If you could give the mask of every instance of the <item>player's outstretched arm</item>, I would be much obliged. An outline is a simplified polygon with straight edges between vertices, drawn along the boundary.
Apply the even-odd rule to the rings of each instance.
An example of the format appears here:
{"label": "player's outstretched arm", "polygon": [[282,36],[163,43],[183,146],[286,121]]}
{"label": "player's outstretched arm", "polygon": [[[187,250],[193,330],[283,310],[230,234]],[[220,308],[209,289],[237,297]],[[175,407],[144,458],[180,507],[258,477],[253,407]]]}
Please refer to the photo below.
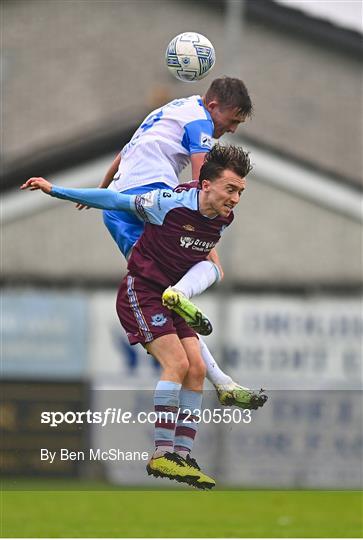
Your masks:
{"label": "player's outstretched arm", "polygon": [[[168,189],[164,190],[156,190],[148,192],[142,195],[128,195],[110,190],[106,189],[93,188],[83,189],[72,189],[53,185],[44,178],[31,178],[20,188],[34,190],[39,189],[53,197],[78,203],[99,209],[114,210],[124,210],[137,215],[141,219],[157,225],[162,225],[166,214],[173,208],[179,206],[186,206],[183,202],[183,194],[175,193]],[[195,193],[191,205],[192,210],[197,208],[197,199]]]}
{"label": "player's outstretched arm", "polygon": [[37,177],[31,178],[20,187],[21,190],[30,189],[31,191],[40,189],[45,193],[57,198],[82,204],[99,209],[120,210],[124,210],[132,212],[136,212],[133,202],[133,197],[109,190],[96,188],[86,189],[72,189],[55,186],[43,178]]}

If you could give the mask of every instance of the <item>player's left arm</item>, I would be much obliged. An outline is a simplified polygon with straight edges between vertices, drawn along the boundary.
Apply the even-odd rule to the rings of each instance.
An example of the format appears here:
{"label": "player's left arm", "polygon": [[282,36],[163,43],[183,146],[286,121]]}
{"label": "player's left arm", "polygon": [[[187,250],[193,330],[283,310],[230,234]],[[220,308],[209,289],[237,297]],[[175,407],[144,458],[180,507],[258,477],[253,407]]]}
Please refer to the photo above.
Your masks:
{"label": "player's left arm", "polygon": [[207,152],[197,152],[199,153],[195,153],[191,154],[191,160],[192,176],[192,180],[196,180],[196,182],[199,178],[200,170],[203,164],[206,153]]}
{"label": "player's left arm", "polygon": [[206,153],[212,148],[213,124],[211,120],[205,119],[199,119],[187,123],[184,127],[184,133],[182,141],[182,145],[190,155],[192,170],[192,180],[198,180],[201,167],[203,163]]}

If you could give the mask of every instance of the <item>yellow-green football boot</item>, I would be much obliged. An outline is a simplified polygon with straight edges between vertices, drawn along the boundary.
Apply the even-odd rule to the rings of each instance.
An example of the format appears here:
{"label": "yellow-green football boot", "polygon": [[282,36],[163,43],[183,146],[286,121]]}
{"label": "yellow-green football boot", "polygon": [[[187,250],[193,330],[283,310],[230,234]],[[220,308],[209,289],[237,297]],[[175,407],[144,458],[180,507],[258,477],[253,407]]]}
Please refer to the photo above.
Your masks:
{"label": "yellow-green football boot", "polygon": [[162,303],[169,309],[174,311],[185,320],[188,325],[199,334],[204,336],[211,334],[212,330],[213,330],[212,325],[207,316],[181,292],[169,286],[162,294]]}
{"label": "yellow-green football boot", "polygon": [[225,406],[236,406],[245,409],[255,410],[263,406],[267,400],[267,396],[263,392],[263,388],[259,392],[255,392],[247,388],[241,386],[233,382],[223,385],[215,385],[215,386],[220,403]]}
{"label": "yellow-green football boot", "polygon": [[199,478],[192,481],[190,485],[202,490],[211,489],[216,486],[215,480],[207,475],[203,472],[201,470],[198,464],[195,459],[188,454],[185,458],[183,458],[186,463],[199,474]]}
{"label": "yellow-green football boot", "polygon": [[155,477],[166,478],[190,485],[193,485],[199,479],[200,475],[198,470],[188,464],[185,460],[175,453],[167,452],[165,454],[157,457],[152,457],[146,468],[149,475],[153,475]]}

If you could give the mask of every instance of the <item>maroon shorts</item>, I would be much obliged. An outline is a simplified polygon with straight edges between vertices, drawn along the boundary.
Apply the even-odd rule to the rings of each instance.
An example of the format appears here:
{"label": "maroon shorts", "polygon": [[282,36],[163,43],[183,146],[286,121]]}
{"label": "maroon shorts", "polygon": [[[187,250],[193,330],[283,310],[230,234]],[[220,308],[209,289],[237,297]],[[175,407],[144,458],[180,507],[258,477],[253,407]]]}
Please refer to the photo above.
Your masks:
{"label": "maroon shorts", "polygon": [[116,304],[117,313],[121,323],[126,332],[131,345],[139,343],[144,344],[148,343],[163,335],[172,334],[176,334],[181,339],[188,337],[196,337],[197,335],[180,316],[162,305],[161,296],[164,289],[161,287],[146,281],[139,277],[135,277],[128,274],[122,281],[118,293]]}

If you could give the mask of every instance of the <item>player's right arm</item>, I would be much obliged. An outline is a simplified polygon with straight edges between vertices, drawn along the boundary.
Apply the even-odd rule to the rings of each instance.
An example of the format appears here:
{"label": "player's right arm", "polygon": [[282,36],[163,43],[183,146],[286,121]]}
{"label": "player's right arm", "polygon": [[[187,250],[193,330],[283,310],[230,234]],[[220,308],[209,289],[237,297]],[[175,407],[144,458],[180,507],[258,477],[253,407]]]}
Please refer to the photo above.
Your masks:
{"label": "player's right arm", "polygon": [[53,185],[45,179],[40,177],[32,177],[22,185],[20,189],[40,190],[49,195],[60,199],[67,200],[99,209],[118,210],[124,210],[137,215],[143,220],[154,224],[161,225],[167,213],[173,208],[180,206],[185,206],[185,198],[191,199],[187,204],[192,210],[197,210],[198,206],[196,190],[185,193],[175,193],[169,189],[152,191],[139,195],[128,195],[110,190],[106,189],[93,188],[87,189],[76,189],[59,187]]}
{"label": "player's right arm", "polygon": [[[99,183],[98,188],[107,189],[114,177],[118,169],[121,159],[121,153],[118,153],[118,154],[107,171],[104,178],[100,184]],[[79,211],[85,208],[87,209],[91,208],[89,206],[78,203],[77,202],[76,207]]]}
{"label": "player's right arm", "polygon": [[55,186],[45,179],[40,177],[32,177],[19,188],[23,190],[28,189],[32,191],[40,189],[45,193],[53,197],[71,201],[82,205],[100,209],[117,210],[124,210],[136,213],[134,197],[116,192],[106,189],[93,188],[85,189],[78,189],[66,188]]}
{"label": "player's right arm", "polygon": [[118,170],[120,164],[121,158],[121,153],[118,153],[118,154],[107,171],[105,176],[103,180],[99,185],[98,188],[108,188],[115,175]]}

